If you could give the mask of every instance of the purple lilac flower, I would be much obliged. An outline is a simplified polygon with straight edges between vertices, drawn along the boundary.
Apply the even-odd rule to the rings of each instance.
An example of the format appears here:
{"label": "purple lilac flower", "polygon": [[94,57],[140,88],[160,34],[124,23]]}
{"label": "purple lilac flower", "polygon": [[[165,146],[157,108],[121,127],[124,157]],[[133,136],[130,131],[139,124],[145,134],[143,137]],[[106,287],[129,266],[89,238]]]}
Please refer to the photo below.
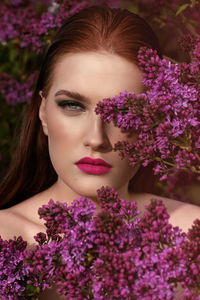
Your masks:
{"label": "purple lilac flower", "polygon": [[1,73],[0,76],[0,86],[1,92],[5,97],[6,100],[8,104],[13,105],[20,103],[29,102],[31,98],[32,94],[32,90],[37,73],[38,72],[36,72],[29,76],[29,78],[24,83],[20,83],[9,76],[9,75],[5,73]]}
{"label": "purple lilac flower", "polygon": [[137,265],[137,277],[133,286],[134,294],[137,299],[175,299],[176,287],[175,281],[181,280],[185,271],[185,260],[181,257],[179,249],[180,245],[183,243],[185,236],[178,228],[173,228],[168,222],[169,217],[164,206],[161,201],[156,200],[152,200],[151,204],[147,207],[143,217],[141,217],[139,227],[141,228],[142,236],[142,245],[138,252],[138,256],[134,263]]}
{"label": "purple lilac flower", "polygon": [[25,252],[27,243],[20,237],[7,241],[0,238],[0,296],[2,300],[11,300],[15,299],[17,300],[19,296],[23,295],[25,288],[21,286],[20,281],[25,279],[28,273],[26,268],[24,266]]}
{"label": "purple lilac flower", "polygon": [[196,286],[200,286],[200,280],[199,276],[200,272],[200,219],[196,219],[198,220],[195,220],[191,229],[189,230],[187,235],[188,239],[183,242],[182,248],[187,258],[186,271],[186,273],[182,282],[182,286],[185,288],[190,289],[195,289]]}
{"label": "purple lilac flower", "polygon": [[8,278],[15,272],[16,276],[12,278],[12,288],[8,288],[9,280],[2,280],[1,285],[7,298],[2,299],[14,299],[12,292],[16,296],[33,296],[52,285],[56,286],[59,293],[67,299],[77,299],[81,300],[104,299],[128,300],[137,299],[162,299],[175,300],[177,293],[177,284],[183,288],[180,296],[181,300],[193,299],[198,300],[200,296],[199,284],[200,258],[200,220],[196,220],[187,234],[182,232],[178,227],[173,227],[169,222],[169,216],[163,203],[158,199],[153,199],[146,209],[143,215],[139,217],[139,213],[136,203],[121,199],[113,188],[103,187],[97,191],[97,200],[101,207],[101,211],[96,215],[96,205],[86,198],[82,197],[76,200],[69,206],[65,203],[55,202],[51,199],[48,204],[39,209],[39,214],[46,222],[46,233],[38,233],[35,239],[39,244],[25,252],[26,244],[21,239],[7,242],[1,240],[1,260],[0,275],[3,279]]}
{"label": "purple lilac flower", "polygon": [[[117,205],[114,206],[113,216],[111,224],[115,226],[109,226],[110,222],[106,218],[106,214],[101,214],[96,226],[101,234],[97,244],[101,245],[98,252],[100,255],[94,263],[94,279],[93,292],[96,299],[105,299],[131,299],[134,297],[137,299],[175,299],[176,287],[175,281],[182,280],[186,271],[185,262],[185,258],[179,249],[184,240],[185,236],[178,228],[173,228],[169,223],[169,217],[164,206],[161,202],[155,200],[147,207],[147,211],[137,224],[137,230],[132,241],[132,246],[126,242],[126,236],[122,231],[123,226],[119,219],[119,210]],[[121,200],[112,189],[106,188],[98,191],[102,200],[109,204],[109,191],[111,198],[111,203]],[[118,234],[123,238],[124,242],[122,247],[117,242],[119,239]],[[137,239],[139,243],[134,243]],[[138,240],[139,235],[142,237]],[[174,281],[171,281],[172,277]]]}
{"label": "purple lilac flower", "polygon": [[30,49],[39,53],[45,44],[45,37],[52,29],[56,29],[57,26],[55,22],[55,15],[48,12],[42,12],[41,16],[37,12],[37,11],[31,3],[27,3],[24,8],[21,1],[18,5],[12,6],[8,6],[2,3],[0,6],[1,10],[0,18],[1,22],[0,37],[1,42],[6,42],[12,39],[17,38],[16,43],[21,47],[25,47]]}
{"label": "purple lilac flower", "polygon": [[[47,205],[43,205],[38,211],[39,216],[46,221],[44,225],[47,227],[46,231],[48,238],[52,239],[53,240],[60,240],[60,238],[59,234],[62,233],[68,223],[70,228],[73,226],[74,222],[70,215],[69,210],[69,209],[66,203],[60,203],[58,202],[56,203],[51,199]],[[37,236],[36,239],[43,240],[44,240],[45,243],[45,237],[43,236],[44,237]]]}
{"label": "purple lilac flower", "polygon": [[[2,42],[6,42],[10,39],[17,38],[19,38],[18,42],[22,47],[26,44],[27,45],[31,45],[32,41],[34,40],[35,46],[32,45],[33,47],[38,47],[42,44],[41,43],[34,35],[34,31],[30,28],[32,24],[37,24],[39,20],[35,10],[30,6],[28,6],[25,8],[20,7],[16,6],[12,6],[8,8],[3,2],[0,6],[1,10],[0,18],[2,26],[1,25],[0,35],[0,39]],[[29,37],[29,41],[25,42],[25,41],[27,37]],[[29,30],[31,29],[32,31]],[[32,32],[32,37],[31,35]]]}
{"label": "purple lilac flower", "polygon": [[59,1],[60,0],[56,1],[58,3],[58,7],[57,12],[55,19],[55,23],[58,28],[61,27],[61,26],[63,22],[64,21],[71,16],[77,13],[81,10],[87,7],[91,6],[93,1],[89,0],[82,1],[80,2],[77,0],[67,0]]}
{"label": "purple lilac flower", "polygon": [[[44,218],[46,222],[47,232],[47,237],[43,234],[37,235],[37,239],[42,247],[48,247],[45,244],[50,236],[51,240],[48,244],[50,259],[50,263],[44,262],[44,256],[40,254],[40,250],[38,249],[35,256],[30,260],[34,261],[34,273],[38,276],[36,271],[44,269],[45,276],[51,273],[51,279],[58,288],[58,292],[65,295],[67,299],[85,299],[87,289],[91,287],[95,274],[95,270],[92,263],[96,260],[98,256],[105,254],[105,249],[112,247],[115,249],[133,248],[140,244],[139,233],[136,227],[136,223],[133,219],[138,213],[137,208],[135,203],[127,202],[119,197],[115,191],[107,187],[98,191],[98,199],[103,202],[101,216],[94,216],[96,210],[95,205],[85,198],[80,198],[74,201],[68,208],[66,204],[55,203],[51,200],[48,205],[44,205],[39,211],[40,217]],[[59,264],[55,264],[49,271],[47,265],[52,265],[52,261],[59,261]],[[60,234],[60,239],[54,237]],[[114,208],[108,203],[112,202]],[[44,282],[48,281],[46,276]],[[108,205],[110,210],[107,211]]]}
{"label": "purple lilac flower", "polygon": [[30,249],[26,254],[25,259],[25,266],[28,273],[28,277],[27,284],[28,284],[35,288],[36,292],[39,293],[52,285],[52,279],[54,272],[55,266],[54,268],[55,264],[54,259],[56,262],[55,251],[55,247],[59,245],[55,245],[53,240],[50,244],[37,245],[34,249]]}
{"label": "purple lilac flower", "polygon": [[185,84],[181,67],[177,64],[172,64],[169,60],[159,58],[155,50],[143,48],[141,48],[139,52],[138,58],[140,66],[143,72],[143,83],[147,88],[146,93],[136,95],[126,91],[118,96],[111,98],[104,99],[98,103],[95,110],[105,122],[112,122],[124,131],[134,130],[133,142],[119,141],[115,146],[114,151],[120,150],[121,157],[128,157],[132,166],[140,160],[144,167],[154,160],[155,165],[154,170],[155,174],[160,174],[160,180],[166,179],[168,174],[175,169],[187,169],[198,174],[199,170],[199,157],[194,153],[199,153],[199,142],[200,124],[199,120],[200,112],[199,91],[196,85]]}
{"label": "purple lilac flower", "polygon": [[[40,53],[45,45],[47,40],[51,37],[51,32],[59,28],[66,19],[83,9],[95,4],[93,0],[77,1],[79,0],[70,0],[56,1],[46,0],[40,1],[40,5],[43,4],[42,13],[38,13],[35,7],[37,5],[37,1],[19,0],[9,0],[10,4],[0,3],[0,19],[1,23],[0,34],[0,40],[3,42],[8,42],[9,40],[16,39],[15,43],[17,43],[20,47],[29,49],[38,53]],[[121,0],[101,0],[97,5],[108,5],[111,7],[116,7],[120,4]]]}
{"label": "purple lilac flower", "polygon": [[[44,218],[46,222],[47,232],[48,238],[53,239],[48,245],[51,255],[51,261],[54,261],[51,273],[51,279],[57,287],[59,293],[65,295],[67,299],[85,299],[85,292],[81,290],[92,284],[91,283],[90,274],[87,270],[87,259],[93,246],[94,232],[93,234],[92,218],[96,210],[96,206],[93,204],[86,198],[79,198],[73,202],[71,206],[57,202],[56,204],[51,200],[48,204],[43,206],[39,211],[40,217]],[[45,240],[44,235],[41,241]]]}

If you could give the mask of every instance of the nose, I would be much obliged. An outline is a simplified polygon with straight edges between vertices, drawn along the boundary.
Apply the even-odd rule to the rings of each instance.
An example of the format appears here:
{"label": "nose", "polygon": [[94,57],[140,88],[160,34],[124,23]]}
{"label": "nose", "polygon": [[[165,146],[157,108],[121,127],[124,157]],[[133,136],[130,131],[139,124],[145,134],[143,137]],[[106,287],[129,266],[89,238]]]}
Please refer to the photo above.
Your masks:
{"label": "nose", "polygon": [[85,136],[84,137],[84,145],[91,148],[91,150],[96,151],[107,152],[112,150],[112,146],[109,140],[106,130],[106,124],[101,120],[99,116],[94,113],[95,114],[91,115],[88,121],[87,131]]}

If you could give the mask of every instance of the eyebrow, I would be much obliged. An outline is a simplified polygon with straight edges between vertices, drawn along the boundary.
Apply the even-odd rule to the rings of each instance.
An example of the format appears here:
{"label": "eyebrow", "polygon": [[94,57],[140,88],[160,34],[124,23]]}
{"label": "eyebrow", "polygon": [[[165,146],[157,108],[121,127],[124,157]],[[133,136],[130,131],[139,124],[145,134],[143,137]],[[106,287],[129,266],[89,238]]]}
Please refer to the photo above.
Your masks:
{"label": "eyebrow", "polygon": [[88,98],[83,95],[80,94],[80,93],[72,91],[66,90],[60,90],[56,92],[54,96],[64,95],[79,101],[88,102],[89,100]]}

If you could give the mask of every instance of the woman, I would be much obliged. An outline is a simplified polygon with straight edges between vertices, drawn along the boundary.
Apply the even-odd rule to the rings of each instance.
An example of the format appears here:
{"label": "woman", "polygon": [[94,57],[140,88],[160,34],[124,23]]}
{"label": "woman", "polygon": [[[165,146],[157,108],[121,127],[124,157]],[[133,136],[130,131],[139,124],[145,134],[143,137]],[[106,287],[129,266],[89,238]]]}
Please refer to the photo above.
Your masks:
{"label": "woman", "polygon": [[[139,93],[143,92],[142,79],[142,74],[138,66],[137,53],[141,46],[146,46],[157,50],[161,57],[161,52],[156,37],[147,23],[136,15],[126,10],[94,6],[85,9],[68,19],[58,32],[44,59],[33,97],[25,116],[19,141],[10,169],[0,188],[0,197],[2,204],[9,203],[11,207],[4,209],[0,212],[1,234],[4,239],[11,238],[15,235],[22,235],[30,244],[34,242],[33,236],[38,232],[45,230],[43,223],[38,217],[38,208],[52,199],[56,201],[64,201],[69,204],[76,198],[83,195],[88,197],[95,202],[97,189],[107,185],[115,188],[121,196],[131,201],[135,200],[142,212],[152,197],[151,193],[146,193],[141,175],[141,167],[137,164],[131,168],[127,159],[121,160],[116,152],[112,150],[115,143],[119,140],[132,140],[137,138],[135,133],[123,133],[112,124],[104,124],[95,113],[94,109],[97,103],[104,98],[116,96],[125,91]],[[164,202],[171,217],[171,224],[180,226],[185,232],[191,226],[194,219],[200,216],[200,207],[165,198],[161,198]],[[146,174],[145,180],[151,182],[151,178]],[[134,182],[132,190],[130,182]]]}

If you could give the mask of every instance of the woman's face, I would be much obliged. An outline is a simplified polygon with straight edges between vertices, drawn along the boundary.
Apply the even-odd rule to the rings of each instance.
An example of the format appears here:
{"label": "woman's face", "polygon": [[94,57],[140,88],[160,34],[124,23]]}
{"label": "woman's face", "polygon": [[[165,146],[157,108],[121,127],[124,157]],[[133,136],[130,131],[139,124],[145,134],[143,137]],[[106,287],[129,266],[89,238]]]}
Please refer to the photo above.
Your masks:
{"label": "woman's face", "polygon": [[[131,178],[137,171],[140,166],[131,167],[126,159],[121,160],[119,153],[113,151],[114,144],[119,140],[126,140],[133,141],[137,136],[129,136],[111,123],[106,125],[94,111],[96,104],[104,98],[116,96],[125,91],[139,93],[143,92],[142,81],[142,74],[138,67],[132,63],[117,55],[112,54],[93,52],[84,53],[67,54],[61,58],[55,67],[51,87],[46,98],[42,97],[39,115],[42,122],[44,132],[48,137],[49,152],[53,167],[58,175],[58,181],[59,185],[67,194],[70,193],[75,197],[82,195],[92,198],[96,197],[96,190],[102,186],[109,186],[114,188],[119,192],[121,196],[126,195],[128,188],[128,183]],[[92,159],[100,159],[104,161],[95,161]]]}

